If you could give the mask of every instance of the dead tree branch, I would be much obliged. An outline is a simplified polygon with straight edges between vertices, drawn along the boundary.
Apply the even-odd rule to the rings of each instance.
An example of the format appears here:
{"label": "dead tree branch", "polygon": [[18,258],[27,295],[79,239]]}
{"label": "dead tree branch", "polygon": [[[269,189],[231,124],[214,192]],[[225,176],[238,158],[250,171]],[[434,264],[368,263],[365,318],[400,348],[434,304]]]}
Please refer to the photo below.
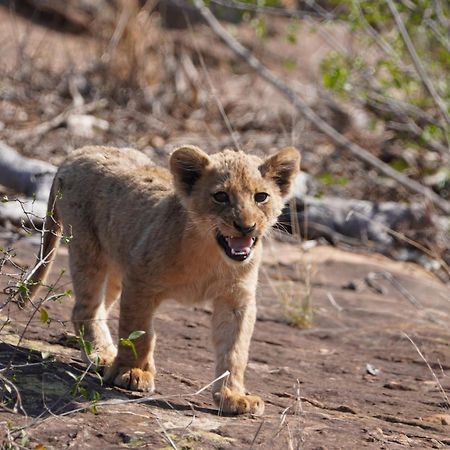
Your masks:
{"label": "dead tree branch", "polygon": [[205,5],[202,0],[194,0],[194,4],[211,28],[226,45],[249,65],[260,76],[268,82],[287,98],[302,115],[308,120],[318,129],[338,145],[347,148],[355,157],[374,168],[383,174],[393,179],[410,190],[429,199],[440,209],[450,215],[450,202],[442,198],[430,189],[398,172],[380,160],[365,149],[354,143],[327,123],[309,106],[300,98],[294,90],[274,74],[263,64],[246,48],[227,32],[215,17]]}
{"label": "dead tree branch", "polygon": [[56,167],[49,163],[35,159],[26,158],[4,143],[0,141],[0,184],[14,191],[25,195],[29,198],[22,202],[14,201],[10,201],[0,204],[0,220],[7,220],[18,225],[24,222],[33,222],[40,223],[46,214],[47,208],[47,201],[54,175],[56,171]]}
{"label": "dead tree branch", "polygon": [[65,123],[69,117],[74,114],[85,114],[106,107],[107,103],[106,99],[101,99],[82,105],[70,107],[53,118],[29,129],[17,130],[12,130],[8,132],[8,137],[12,142],[17,143],[33,138],[37,138],[43,135]]}
{"label": "dead tree branch", "polygon": [[0,141],[0,184],[16,192],[18,192],[30,197],[34,195],[37,199],[46,201],[49,193],[53,177],[56,171],[56,167],[49,163],[40,160],[27,158],[21,155],[15,150],[6,144]]}

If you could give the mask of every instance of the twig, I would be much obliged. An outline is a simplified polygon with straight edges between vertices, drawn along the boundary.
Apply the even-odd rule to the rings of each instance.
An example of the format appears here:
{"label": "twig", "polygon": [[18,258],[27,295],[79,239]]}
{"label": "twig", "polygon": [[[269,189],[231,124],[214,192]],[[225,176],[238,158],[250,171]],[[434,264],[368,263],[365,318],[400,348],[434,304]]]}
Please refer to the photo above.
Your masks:
{"label": "twig", "polygon": [[402,334],[410,341],[421,358],[425,363],[430,371],[433,377],[436,382],[444,400],[447,404],[448,407],[450,407],[450,401],[437,376],[428,362],[417,345],[407,333],[403,332]]}
{"label": "twig", "polygon": [[251,444],[249,450],[252,450],[254,447],[254,445],[259,434],[261,430],[264,423],[264,418],[260,423],[255,434]]}
{"label": "twig", "polygon": [[[15,391],[16,397],[16,401],[14,406],[12,410],[12,412],[17,413],[19,409],[22,413],[23,413],[25,417],[29,417],[24,409],[20,392],[14,383],[10,381],[10,380],[0,373],[0,380],[2,380],[4,384],[10,386],[10,390],[11,388]],[[3,404],[2,407],[4,406]]]}
{"label": "twig", "polygon": [[441,0],[433,0],[432,3],[433,4],[437,19],[441,26],[449,31],[450,31],[450,25],[444,14],[441,2]]}
{"label": "twig", "polygon": [[48,132],[64,123],[71,114],[82,114],[92,112],[92,111],[106,107],[107,103],[106,99],[101,99],[82,105],[68,108],[64,111],[53,118],[38,125],[30,129],[18,130],[12,130],[8,132],[9,139],[15,143],[18,143],[26,140],[32,138],[40,137]]}
{"label": "twig", "polygon": [[343,309],[336,301],[330,291],[326,293],[328,299],[333,307],[337,309],[336,310],[340,312],[344,310]]}
{"label": "twig", "polygon": [[228,47],[241,58],[263,78],[287,98],[301,114],[322,132],[338,145],[345,147],[357,158],[367,164],[373,167],[385,175],[393,179],[410,190],[425,197],[430,199],[437,207],[448,214],[450,214],[450,202],[441,197],[428,188],[398,172],[363,148],[351,141],[327,123],[309,106],[300,98],[294,90],[274,74],[264,65],[246,48],[227,32],[211,12],[204,4],[202,0],[193,0],[194,4],[211,28]]}
{"label": "twig", "polygon": [[173,450],[178,450],[178,448],[170,436],[167,432],[158,416],[155,415],[155,418],[162,431],[164,435],[164,436],[169,443]]}
{"label": "twig", "polygon": [[433,99],[440,111],[442,116],[450,126],[450,115],[447,110],[446,106],[442,99],[438,94],[434,87],[423,66],[412,42],[408,32],[392,0],[386,0],[386,1],[407,49],[410,55],[417,72],[425,88],[429,93]]}
{"label": "twig", "polygon": [[[229,376],[229,371],[227,371],[197,391],[196,392],[183,395],[184,394],[176,394],[164,396],[158,396],[142,397],[123,400],[117,400],[115,399],[111,400],[99,401],[95,402],[95,406],[99,407],[113,405],[117,405],[133,403],[142,403],[154,401],[162,401],[174,399],[180,399],[198,396],[198,395],[211,386],[216,382],[224,378]],[[86,410],[94,403],[92,401],[90,404],[71,410],[62,413],[58,416],[65,416]]]}
{"label": "twig", "polygon": [[199,59],[200,63],[209,87],[209,90],[215,101],[229,134],[233,141],[235,146],[238,150],[242,149],[240,145],[238,140],[238,136],[235,132],[223,105],[212,81],[208,71],[202,55],[194,38],[194,31],[191,23],[188,16],[184,10],[185,19],[188,25],[191,36],[192,43]]}
{"label": "twig", "polygon": [[390,282],[393,287],[407,300],[418,309],[423,309],[423,305],[417,300],[415,296],[410,293],[392,274],[386,271],[380,272],[370,272],[367,276],[368,281],[372,281],[378,278],[383,278]]}
{"label": "twig", "polygon": [[430,19],[425,19],[425,24],[429,27],[436,38],[445,48],[449,53],[450,51],[450,42],[440,31],[436,25],[436,22]]}
{"label": "twig", "polygon": [[[418,242],[414,240],[409,238],[403,233],[399,232],[380,222],[377,222],[378,227],[379,226],[388,233],[398,239],[414,247],[438,262],[446,272],[446,273],[450,274],[450,267],[443,258],[438,255],[430,249]],[[354,209],[353,208],[347,216],[347,220],[353,214],[357,215],[368,220],[372,220],[366,215]]]}
{"label": "twig", "polygon": [[373,39],[379,48],[391,58],[395,60],[396,64],[406,73],[411,73],[417,76],[417,74],[410,68],[409,68],[398,54],[386,40],[379,31],[376,30],[367,19],[362,9],[361,5],[359,1],[354,1],[353,3],[358,9],[358,14],[359,18],[364,24],[364,30],[367,34],[367,35]]}

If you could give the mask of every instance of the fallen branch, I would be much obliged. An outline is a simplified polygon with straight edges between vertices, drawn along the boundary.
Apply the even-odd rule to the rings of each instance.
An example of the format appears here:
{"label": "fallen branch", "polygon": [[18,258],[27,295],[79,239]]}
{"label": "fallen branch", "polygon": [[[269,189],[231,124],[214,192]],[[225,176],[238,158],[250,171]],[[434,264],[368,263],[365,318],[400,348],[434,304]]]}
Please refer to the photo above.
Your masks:
{"label": "fallen branch", "polygon": [[440,209],[450,215],[450,202],[442,198],[430,189],[398,172],[380,160],[365,149],[354,143],[327,123],[310,107],[299,97],[295,91],[273,73],[264,65],[246,48],[227,32],[211,12],[204,4],[202,0],[193,0],[194,4],[211,28],[226,45],[236,54],[241,58],[263,78],[284,95],[305,118],[310,121],[313,125],[337,144],[348,149],[356,158],[373,167],[383,174],[393,179],[410,190],[429,199]]}
{"label": "fallen branch", "polygon": [[104,98],[90,103],[69,108],[64,111],[53,118],[38,125],[32,128],[20,130],[10,130],[8,133],[9,140],[15,143],[19,143],[32,138],[37,138],[58,127],[65,123],[70,116],[88,113],[106,107],[107,102]]}
{"label": "fallen branch", "polygon": [[437,231],[429,209],[424,205],[417,204],[407,205],[395,202],[381,202],[377,203],[361,200],[330,197],[316,198],[305,194],[305,196],[295,198],[295,210],[286,208],[279,219],[280,227],[289,230],[299,227],[302,235],[310,239],[324,237],[334,244],[342,243],[357,246],[363,246],[384,253],[392,251],[394,247],[395,239],[392,232],[401,234],[426,233],[431,231],[434,235]]}
{"label": "fallen branch", "polygon": [[49,163],[40,160],[27,158],[21,155],[15,150],[0,140],[0,184],[16,192],[21,193],[29,197],[33,196],[37,199],[46,201],[49,193],[54,174],[56,171],[56,167]]}
{"label": "fallen branch", "polygon": [[17,225],[21,225],[24,222],[28,223],[32,221],[37,224],[41,223],[47,212],[47,201],[54,175],[56,171],[56,167],[49,163],[40,160],[27,158],[21,155],[15,150],[6,144],[0,141],[0,184],[18,193],[25,195],[27,199],[23,201],[11,201],[0,203],[0,220],[7,220]]}

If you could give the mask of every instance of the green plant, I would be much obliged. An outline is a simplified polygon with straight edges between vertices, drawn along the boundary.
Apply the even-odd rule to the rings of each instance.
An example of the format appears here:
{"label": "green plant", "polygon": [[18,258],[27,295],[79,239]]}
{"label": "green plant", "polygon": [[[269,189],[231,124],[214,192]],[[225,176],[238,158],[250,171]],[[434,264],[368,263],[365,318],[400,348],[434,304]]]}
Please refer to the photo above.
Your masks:
{"label": "green plant", "polygon": [[130,348],[136,360],[138,356],[134,341],[144,334],[145,334],[145,331],[138,330],[134,330],[128,337],[129,338],[120,338],[119,340],[119,344],[125,347],[126,347]]}
{"label": "green plant", "polygon": [[313,321],[312,292],[311,273],[311,266],[303,262],[296,263],[296,271],[300,272],[305,284],[304,288],[300,289],[298,285],[291,281],[283,285],[279,290],[279,297],[284,310],[284,315],[288,324],[295,327],[302,328],[308,328],[312,325]]}
{"label": "green plant", "polygon": [[448,152],[450,136],[450,80],[447,75],[450,69],[450,41],[448,37],[448,22],[450,15],[450,7],[448,2],[425,0],[414,2],[394,2],[390,0],[346,0],[333,3],[339,7],[338,19],[347,25],[356,44],[351,51],[336,50],[330,53],[321,63],[322,82],[325,88],[344,99],[365,105],[376,115],[403,145],[409,144],[426,146],[444,155]]}

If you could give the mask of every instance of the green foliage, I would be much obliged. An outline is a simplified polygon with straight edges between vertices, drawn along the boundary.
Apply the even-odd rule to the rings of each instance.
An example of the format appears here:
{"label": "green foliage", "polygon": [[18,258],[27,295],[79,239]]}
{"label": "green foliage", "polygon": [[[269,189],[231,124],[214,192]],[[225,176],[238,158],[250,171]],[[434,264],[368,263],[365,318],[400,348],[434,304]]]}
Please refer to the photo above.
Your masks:
{"label": "green foliage", "polygon": [[346,177],[342,176],[337,176],[330,173],[324,173],[326,174],[319,175],[317,178],[321,183],[328,186],[335,185],[346,186],[350,180]]}
{"label": "green foliage", "polygon": [[29,288],[29,282],[28,282],[25,280],[20,280],[22,281],[18,281],[16,285],[18,294],[23,298],[29,298],[30,289]]}
{"label": "green foliage", "polygon": [[73,239],[73,235],[71,226],[69,226],[69,233],[62,236],[62,240],[65,244],[69,244],[72,240]]}
{"label": "green foliage", "polygon": [[401,158],[395,158],[389,162],[389,165],[396,170],[400,172],[406,171],[410,166],[409,165],[405,159]]}
{"label": "green foliage", "polygon": [[265,39],[267,36],[267,26],[266,21],[264,18],[260,17],[254,17],[256,18],[252,19],[250,23],[259,39]]}
{"label": "green foliage", "polygon": [[286,58],[283,63],[283,67],[284,69],[289,71],[293,71],[297,69],[297,60],[293,58]]}
{"label": "green foliage", "polygon": [[279,0],[239,0],[240,3],[245,4],[261,7],[276,7],[281,6],[281,1]]}
{"label": "green foliage", "polygon": [[130,348],[136,360],[138,356],[135,345],[133,341],[134,341],[144,334],[145,334],[145,331],[139,330],[134,330],[136,331],[131,332],[128,338],[120,338],[119,340],[119,344],[125,347],[126,347]]}
{"label": "green foliage", "polygon": [[297,42],[297,34],[299,30],[300,26],[298,22],[291,22],[288,26],[286,37],[286,41],[292,44],[298,43]]}
{"label": "green foliage", "polygon": [[89,356],[93,351],[93,346],[91,342],[84,339],[84,328],[83,326],[80,330],[79,334],[76,339],[77,339],[78,343],[84,352]]}
{"label": "green foliage", "polygon": [[40,310],[39,308],[40,320],[45,324],[50,324],[50,320],[48,312],[46,308],[42,306],[41,306]]}
{"label": "green foliage", "polygon": [[91,403],[90,411],[95,414],[98,414],[97,405],[98,401],[101,399],[101,396],[99,392],[97,391],[93,391],[91,399],[92,405]]}
{"label": "green foliage", "polygon": [[435,140],[440,140],[444,138],[444,136],[441,128],[433,124],[428,124],[424,126],[423,131],[421,137],[424,142],[428,142],[434,139]]}
{"label": "green foliage", "polygon": [[[346,23],[352,34],[355,45],[349,52],[331,52],[321,64],[322,83],[324,87],[345,99],[370,105],[373,112],[384,120],[392,120],[414,126],[395,128],[391,128],[397,138],[402,144],[413,145],[418,143],[424,145],[437,142],[446,147],[450,136],[449,126],[442,117],[442,113],[436,102],[428,91],[421,76],[415,67],[413,60],[398,26],[385,0],[346,0],[342,1],[332,0],[330,6],[339,6],[339,19]],[[450,3],[431,0],[419,0],[415,2],[393,2],[407,31],[427,76],[445,105],[450,109],[450,40],[448,36],[448,23],[450,19]],[[391,99],[398,104],[393,108],[387,99]],[[422,114],[415,114],[419,109]]]}
{"label": "green foliage", "polygon": [[128,338],[130,340],[135,340],[141,336],[145,334],[145,331],[136,330],[131,333],[130,334]]}
{"label": "green foliage", "polygon": [[337,53],[333,53],[329,58],[324,59],[321,65],[323,85],[328,89],[332,90],[337,93],[341,93],[345,90],[349,76],[349,72],[348,63],[345,57]]}
{"label": "green foliage", "polygon": [[80,396],[86,400],[91,402],[89,409],[92,413],[96,414],[98,413],[97,408],[97,404],[101,397],[100,393],[98,391],[94,391],[90,392],[82,383],[86,375],[86,371],[79,375],[76,375],[69,371],[65,371],[67,375],[71,377],[74,381],[74,384],[71,390],[71,396]]}

